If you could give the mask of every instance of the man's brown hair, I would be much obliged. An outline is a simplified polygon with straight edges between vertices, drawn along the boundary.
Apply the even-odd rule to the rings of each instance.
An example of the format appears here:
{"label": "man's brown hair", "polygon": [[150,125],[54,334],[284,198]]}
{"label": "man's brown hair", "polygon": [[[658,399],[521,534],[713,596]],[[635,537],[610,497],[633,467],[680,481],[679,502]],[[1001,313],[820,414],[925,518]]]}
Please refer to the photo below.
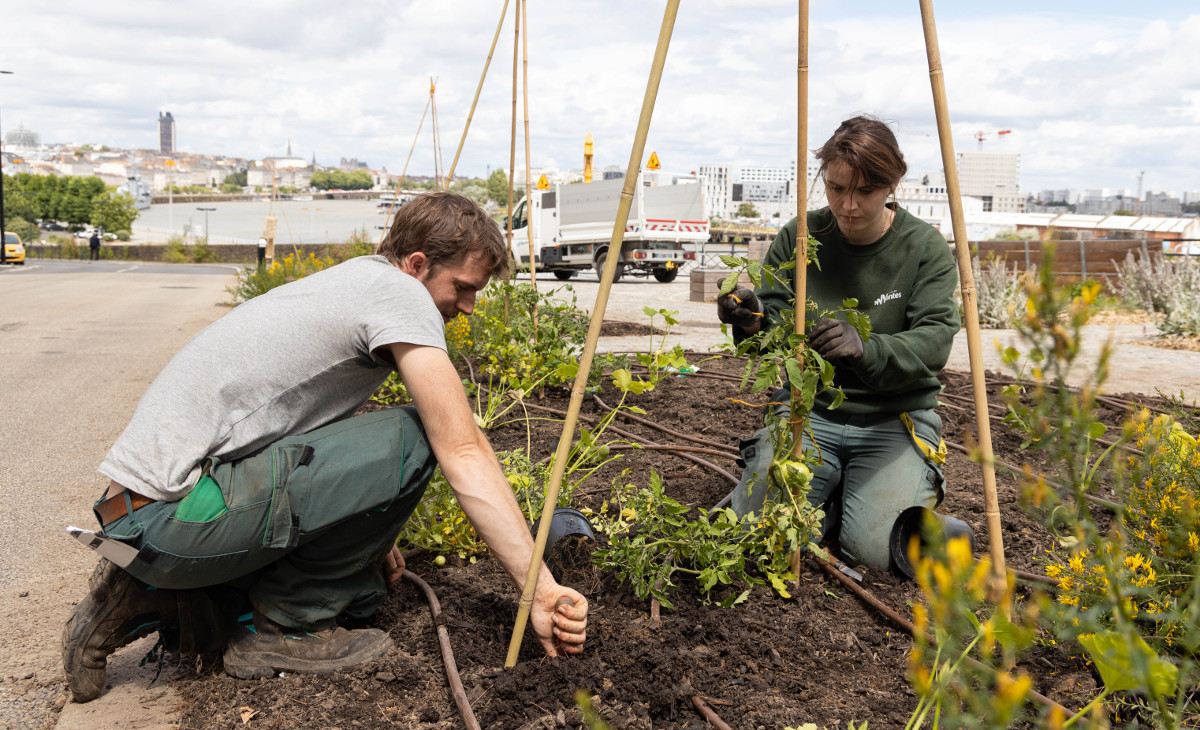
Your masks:
{"label": "man's brown hair", "polygon": [[503,237],[497,224],[488,217],[481,208],[468,198],[448,192],[430,192],[418,196],[398,209],[393,222],[377,252],[396,265],[413,252],[425,253],[430,272],[465,261],[471,254],[477,254],[492,276],[503,275],[508,270],[508,255]]}

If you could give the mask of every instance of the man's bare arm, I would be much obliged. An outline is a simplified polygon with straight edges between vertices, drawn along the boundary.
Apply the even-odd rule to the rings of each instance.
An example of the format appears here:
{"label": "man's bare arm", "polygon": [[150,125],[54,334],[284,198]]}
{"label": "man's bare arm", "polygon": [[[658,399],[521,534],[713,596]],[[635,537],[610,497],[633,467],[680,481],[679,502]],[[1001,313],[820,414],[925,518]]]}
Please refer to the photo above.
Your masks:
{"label": "man's bare arm", "polygon": [[[421,417],[435,457],[466,514],[482,538],[496,555],[519,589],[523,589],[533,549],[533,541],[523,514],[485,436],[476,425],[458,374],[444,351],[433,347],[393,343],[390,349],[401,377]],[[549,655],[556,655],[555,644],[568,653],[581,653],[586,635],[587,602],[583,596],[570,588],[559,586],[543,563],[540,570],[531,617],[535,632]],[[562,603],[560,598],[569,598],[573,605]]]}

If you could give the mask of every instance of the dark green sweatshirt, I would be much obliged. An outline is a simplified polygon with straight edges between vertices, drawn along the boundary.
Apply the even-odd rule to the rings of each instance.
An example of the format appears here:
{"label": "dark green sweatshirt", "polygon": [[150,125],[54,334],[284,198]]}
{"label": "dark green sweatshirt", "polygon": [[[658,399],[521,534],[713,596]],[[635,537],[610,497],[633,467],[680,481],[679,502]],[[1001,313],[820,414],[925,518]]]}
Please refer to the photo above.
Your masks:
{"label": "dark green sweatshirt", "polygon": [[[956,263],[949,244],[935,228],[897,207],[892,225],[882,238],[871,245],[857,246],[847,243],[828,207],[808,213],[808,230],[821,244],[818,250],[820,269],[814,264],[807,266],[807,296],[818,304],[818,312],[839,308],[844,298],[857,298],[858,309],[869,316],[872,329],[861,359],[854,367],[837,367],[835,382],[843,389],[847,399],[838,409],[850,413],[894,413],[934,407],[940,386],[937,376],[946,363],[961,320],[953,293],[958,283]],[[794,218],[780,231],[765,255],[764,263],[774,266],[795,258],[796,222]],[[755,291],[765,305],[768,327],[777,325],[780,310],[791,307],[790,294],[780,286]],[[818,407],[827,407],[832,397],[825,393],[817,399]],[[806,330],[814,324],[811,312]],[[735,330],[735,338],[741,340],[744,334]],[[795,287],[795,271],[791,271],[792,283]]]}

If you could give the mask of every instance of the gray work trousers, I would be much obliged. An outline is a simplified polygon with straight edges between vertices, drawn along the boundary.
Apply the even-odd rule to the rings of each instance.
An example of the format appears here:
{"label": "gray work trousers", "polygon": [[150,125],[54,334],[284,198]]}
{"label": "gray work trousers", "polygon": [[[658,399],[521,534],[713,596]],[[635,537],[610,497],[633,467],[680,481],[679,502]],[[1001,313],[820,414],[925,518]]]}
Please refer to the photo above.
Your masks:
{"label": "gray work trousers", "polygon": [[[892,525],[903,510],[913,506],[935,507],[944,497],[942,470],[924,456],[898,414],[853,414],[817,408],[811,413],[811,424],[823,463],[814,466],[809,503],[826,511],[823,535],[837,535],[842,552],[851,564],[865,564],[885,571],[891,566],[889,540]],[[767,476],[772,456],[770,429],[765,427],[741,442],[745,467],[730,504],[739,516],[761,509],[770,489]],[[941,442],[941,419],[932,409],[910,411],[916,435],[935,448]],[[815,448],[807,432],[802,440],[805,450]],[[775,406],[776,412],[785,416],[791,412],[787,405]],[[787,403],[789,395],[783,391],[772,400]]]}

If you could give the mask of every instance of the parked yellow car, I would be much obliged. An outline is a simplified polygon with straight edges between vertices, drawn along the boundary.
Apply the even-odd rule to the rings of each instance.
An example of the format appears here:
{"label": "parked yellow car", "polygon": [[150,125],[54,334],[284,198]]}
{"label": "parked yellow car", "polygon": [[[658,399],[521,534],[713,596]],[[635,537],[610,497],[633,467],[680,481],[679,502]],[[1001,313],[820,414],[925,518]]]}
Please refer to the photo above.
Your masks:
{"label": "parked yellow car", "polygon": [[25,249],[18,235],[11,232],[4,232],[5,262],[17,265],[24,265],[26,256]]}

